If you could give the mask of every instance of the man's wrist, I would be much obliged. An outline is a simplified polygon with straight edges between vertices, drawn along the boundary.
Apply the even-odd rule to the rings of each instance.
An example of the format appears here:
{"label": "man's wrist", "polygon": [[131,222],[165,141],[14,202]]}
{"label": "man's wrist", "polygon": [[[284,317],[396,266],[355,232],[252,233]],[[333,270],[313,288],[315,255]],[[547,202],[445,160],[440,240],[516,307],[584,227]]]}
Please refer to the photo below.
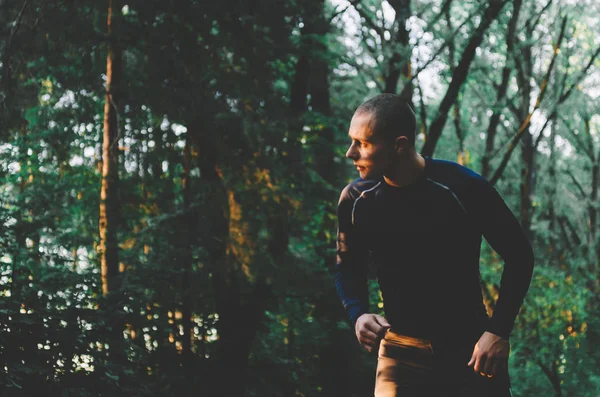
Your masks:
{"label": "man's wrist", "polygon": [[509,340],[510,338],[510,333],[504,333],[495,329],[491,328],[487,328],[486,331],[487,332],[488,332],[504,339]]}
{"label": "man's wrist", "polygon": [[356,324],[358,320],[362,315],[367,314],[367,312],[363,310],[357,310],[353,312],[351,312],[350,317],[351,321],[352,329],[355,329],[356,328]]}

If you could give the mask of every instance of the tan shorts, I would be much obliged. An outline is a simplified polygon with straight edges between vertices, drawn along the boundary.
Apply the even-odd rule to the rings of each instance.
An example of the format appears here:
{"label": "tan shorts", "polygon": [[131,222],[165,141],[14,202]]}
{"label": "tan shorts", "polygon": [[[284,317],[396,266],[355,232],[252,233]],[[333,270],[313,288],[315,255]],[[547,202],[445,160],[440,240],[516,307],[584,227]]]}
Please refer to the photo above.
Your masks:
{"label": "tan shorts", "polygon": [[401,335],[388,329],[379,346],[374,397],[439,397],[446,396],[469,397],[473,396],[506,397],[511,397],[510,384],[508,373],[500,374],[490,378],[480,375],[467,365],[472,353],[474,346],[449,347],[438,347],[429,340]]}

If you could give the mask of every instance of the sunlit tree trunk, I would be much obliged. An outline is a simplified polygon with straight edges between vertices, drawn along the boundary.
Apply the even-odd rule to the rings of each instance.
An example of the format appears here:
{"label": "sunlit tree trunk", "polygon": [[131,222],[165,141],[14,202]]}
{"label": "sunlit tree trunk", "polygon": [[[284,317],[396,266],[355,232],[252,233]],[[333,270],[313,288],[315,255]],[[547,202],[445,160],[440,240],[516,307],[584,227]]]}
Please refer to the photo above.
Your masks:
{"label": "sunlit tree trunk", "polygon": [[99,237],[98,252],[101,265],[101,272],[102,292],[105,298],[105,308],[110,318],[106,321],[110,328],[107,336],[110,348],[110,354],[114,362],[120,362],[123,358],[123,344],[122,329],[123,325],[119,314],[123,308],[116,306],[119,296],[120,282],[118,252],[117,229],[118,215],[118,186],[119,178],[118,174],[119,160],[118,144],[119,132],[119,110],[120,98],[119,93],[121,81],[121,50],[117,41],[114,28],[115,14],[121,10],[116,0],[108,0],[108,16],[107,20],[108,36],[108,50],[106,74],[106,93],[104,111],[102,171],[102,181],[100,193]]}
{"label": "sunlit tree trunk", "polygon": [[107,23],[109,38],[106,76],[106,93],[104,111],[103,144],[102,181],[100,196],[100,217],[99,222],[100,242],[98,248],[101,263],[102,285],[102,291],[105,296],[118,289],[119,273],[117,235],[118,203],[117,189],[118,185],[118,140],[119,136],[118,113],[118,104],[120,99],[118,93],[121,76],[121,51],[115,39],[113,32],[113,12],[120,9],[116,4],[117,0],[109,0],[108,17]]}

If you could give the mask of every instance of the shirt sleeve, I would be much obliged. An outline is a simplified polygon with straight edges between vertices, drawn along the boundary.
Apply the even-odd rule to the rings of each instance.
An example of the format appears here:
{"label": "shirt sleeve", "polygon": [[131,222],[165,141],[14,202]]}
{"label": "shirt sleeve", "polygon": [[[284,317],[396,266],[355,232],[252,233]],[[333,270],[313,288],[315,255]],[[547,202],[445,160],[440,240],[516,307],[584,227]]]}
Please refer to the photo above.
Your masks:
{"label": "shirt sleeve", "polygon": [[477,180],[479,193],[474,206],[476,210],[476,220],[485,239],[504,261],[504,267],[501,279],[499,294],[492,317],[487,327],[487,331],[508,339],[519,311],[531,283],[534,265],[534,254],[530,243],[519,222],[494,187],[486,179]]}
{"label": "shirt sleeve", "polygon": [[353,209],[355,200],[349,192],[349,186],[342,191],[338,204],[337,216],[338,222],[336,248],[336,260],[334,272],[335,287],[339,298],[349,318],[353,330],[358,318],[369,310],[368,291],[367,281],[369,252],[355,225],[353,225]]}

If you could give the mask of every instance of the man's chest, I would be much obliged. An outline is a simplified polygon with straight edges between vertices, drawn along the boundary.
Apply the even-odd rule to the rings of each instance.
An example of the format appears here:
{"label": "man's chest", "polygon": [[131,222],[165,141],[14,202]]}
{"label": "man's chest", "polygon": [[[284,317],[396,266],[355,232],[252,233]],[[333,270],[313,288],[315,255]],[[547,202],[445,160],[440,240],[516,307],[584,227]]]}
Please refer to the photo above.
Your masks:
{"label": "man's chest", "polygon": [[442,189],[438,189],[434,187],[409,194],[382,194],[360,204],[355,210],[355,216],[356,224],[374,254],[386,256],[400,253],[410,256],[419,256],[423,257],[436,254],[435,250],[449,252],[456,249],[464,235],[471,230],[471,226],[466,209],[453,193]]}

